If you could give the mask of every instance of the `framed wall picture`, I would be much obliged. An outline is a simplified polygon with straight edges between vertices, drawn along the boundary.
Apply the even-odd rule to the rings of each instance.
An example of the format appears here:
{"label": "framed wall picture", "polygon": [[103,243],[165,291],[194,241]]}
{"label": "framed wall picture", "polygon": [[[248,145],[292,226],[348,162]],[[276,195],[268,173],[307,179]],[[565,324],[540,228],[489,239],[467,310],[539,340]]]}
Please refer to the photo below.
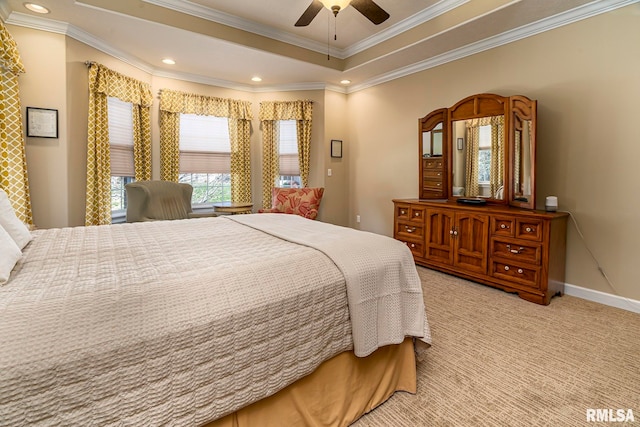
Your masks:
{"label": "framed wall picture", "polygon": [[58,110],[54,109],[27,107],[26,110],[27,114],[27,118],[26,122],[27,126],[27,137],[54,138],[58,138]]}
{"label": "framed wall picture", "polygon": [[336,158],[342,158],[342,140],[331,140],[331,157]]}

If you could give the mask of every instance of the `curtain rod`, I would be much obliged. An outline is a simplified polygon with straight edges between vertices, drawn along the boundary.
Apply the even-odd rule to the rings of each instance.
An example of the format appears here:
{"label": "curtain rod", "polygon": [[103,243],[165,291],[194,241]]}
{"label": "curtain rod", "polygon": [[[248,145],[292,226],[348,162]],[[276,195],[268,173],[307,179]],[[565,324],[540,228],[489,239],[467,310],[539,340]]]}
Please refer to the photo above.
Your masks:
{"label": "curtain rod", "polygon": [[90,61],[88,60],[84,62],[85,66],[90,67],[92,65],[96,64],[96,62],[94,61]]}

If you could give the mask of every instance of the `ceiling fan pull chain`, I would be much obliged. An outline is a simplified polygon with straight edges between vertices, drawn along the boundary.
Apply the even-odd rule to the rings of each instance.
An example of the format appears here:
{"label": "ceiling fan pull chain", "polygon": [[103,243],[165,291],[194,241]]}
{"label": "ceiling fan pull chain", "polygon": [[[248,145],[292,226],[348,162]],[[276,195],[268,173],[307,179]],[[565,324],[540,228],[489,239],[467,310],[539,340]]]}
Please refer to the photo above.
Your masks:
{"label": "ceiling fan pull chain", "polygon": [[331,19],[329,15],[327,23],[327,59],[329,62],[330,58],[330,19]]}

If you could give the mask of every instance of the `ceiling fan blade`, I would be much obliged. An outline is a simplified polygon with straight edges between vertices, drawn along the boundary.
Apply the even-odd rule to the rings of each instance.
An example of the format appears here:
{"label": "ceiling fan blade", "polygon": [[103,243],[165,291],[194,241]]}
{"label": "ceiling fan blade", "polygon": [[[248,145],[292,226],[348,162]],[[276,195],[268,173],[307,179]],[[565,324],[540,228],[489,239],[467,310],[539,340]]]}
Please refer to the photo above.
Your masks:
{"label": "ceiling fan blade", "polygon": [[373,23],[377,25],[387,20],[391,16],[379,6],[372,0],[353,0],[349,3],[352,6],[362,14]]}
{"label": "ceiling fan blade", "polygon": [[299,19],[295,24],[296,27],[305,26],[309,25],[311,22],[320,11],[323,7],[323,4],[318,0],[313,0],[312,2]]}

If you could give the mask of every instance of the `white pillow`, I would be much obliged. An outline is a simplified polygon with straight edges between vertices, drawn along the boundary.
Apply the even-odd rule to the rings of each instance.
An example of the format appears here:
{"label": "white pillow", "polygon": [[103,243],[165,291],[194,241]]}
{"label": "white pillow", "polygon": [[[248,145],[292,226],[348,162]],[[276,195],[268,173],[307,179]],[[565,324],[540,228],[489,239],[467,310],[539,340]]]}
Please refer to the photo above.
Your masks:
{"label": "white pillow", "polygon": [[10,274],[14,267],[17,261],[21,258],[22,254],[15,242],[5,229],[0,225],[0,286],[5,284],[8,281]]}
{"label": "white pillow", "polygon": [[13,239],[20,250],[21,250],[34,238],[25,224],[18,219],[6,193],[0,188],[0,224]]}

